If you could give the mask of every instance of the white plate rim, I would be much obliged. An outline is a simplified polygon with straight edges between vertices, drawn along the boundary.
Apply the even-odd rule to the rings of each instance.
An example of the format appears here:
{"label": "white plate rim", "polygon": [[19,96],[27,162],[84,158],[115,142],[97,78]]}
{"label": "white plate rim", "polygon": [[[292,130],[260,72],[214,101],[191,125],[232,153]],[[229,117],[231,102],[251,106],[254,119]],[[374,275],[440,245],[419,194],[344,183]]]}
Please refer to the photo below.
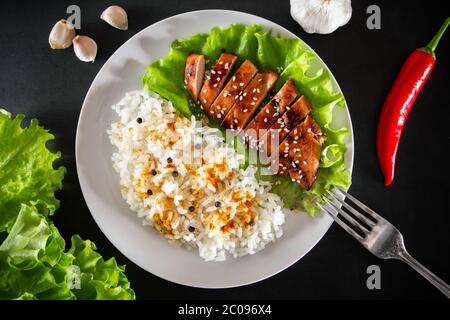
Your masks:
{"label": "white plate rim", "polygon": [[[80,127],[86,113],[86,102],[94,87],[95,82],[101,74],[103,70],[107,68],[109,64],[123,47],[143,34],[149,29],[157,25],[169,22],[170,20],[193,14],[219,14],[223,13],[239,15],[242,17],[247,17],[251,19],[258,19],[275,26],[280,30],[292,37],[302,40],[307,48],[311,50],[328,71],[337,90],[341,93],[344,98],[344,107],[348,122],[347,128],[349,131],[346,156],[346,167],[352,175],[354,160],[354,138],[352,122],[346,99],[340,87],[332,72],[318,54],[303,40],[292,32],[280,25],[265,18],[245,12],[231,10],[215,9],[208,9],[204,10],[196,10],[182,13],[171,16],[154,23],[143,29],[135,34],[119,47],[107,60],[100,69],[91,84],[86,94],[80,113],[77,125],[75,144],[75,150],[77,174],[82,192],[87,206],[95,222],[102,232],[113,245],[117,249],[128,259],[143,269],[156,276],[163,279],[174,283],[193,287],[211,289],[221,289],[237,287],[252,284],[267,279],[290,267],[304,257],[324,236],[334,221],[330,217],[325,217],[328,224],[324,229],[324,232],[313,241],[303,253],[286,265],[264,276],[252,280],[224,285],[198,285],[191,282],[179,281],[174,280],[159,274],[153,273],[144,266],[136,262],[120,249],[118,243],[112,239],[104,229],[101,222],[94,213],[92,206],[89,202],[85,193],[87,188],[84,180],[80,175],[80,166],[79,162],[81,146],[80,142],[79,133]],[[284,241],[282,236],[278,241]],[[209,29],[203,32],[208,33]],[[133,218],[138,219],[135,215]]]}

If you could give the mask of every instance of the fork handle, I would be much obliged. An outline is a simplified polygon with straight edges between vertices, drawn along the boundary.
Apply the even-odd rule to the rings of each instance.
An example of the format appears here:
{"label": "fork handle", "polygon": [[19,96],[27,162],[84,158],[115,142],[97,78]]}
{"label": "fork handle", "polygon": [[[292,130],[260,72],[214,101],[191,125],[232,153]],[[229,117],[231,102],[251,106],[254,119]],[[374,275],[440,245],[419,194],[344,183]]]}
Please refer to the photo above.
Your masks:
{"label": "fork handle", "polygon": [[445,282],[429,270],[410,255],[408,252],[405,251],[399,254],[399,259],[406,263],[414,269],[432,284],[439,290],[448,298],[450,298],[450,286]]}

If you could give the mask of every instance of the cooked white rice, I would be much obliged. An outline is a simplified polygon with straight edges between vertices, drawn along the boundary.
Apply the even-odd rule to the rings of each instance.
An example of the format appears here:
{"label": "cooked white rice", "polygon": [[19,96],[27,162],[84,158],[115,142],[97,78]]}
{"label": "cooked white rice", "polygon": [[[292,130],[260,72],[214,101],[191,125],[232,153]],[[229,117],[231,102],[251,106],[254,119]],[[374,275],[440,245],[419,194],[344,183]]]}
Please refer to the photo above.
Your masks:
{"label": "cooked white rice", "polygon": [[130,92],[113,108],[119,115],[119,120],[112,124],[108,132],[111,142],[117,149],[112,157],[114,169],[119,173],[122,195],[133,211],[143,219],[144,224],[152,226],[166,237],[171,243],[192,248],[198,248],[200,256],[207,261],[222,261],[226,259],[226,251],[235,257],[257,252],[282,235],[282,228],[285,218],[279,197],[269,192],[270,184],[256,181],[255,170],[252,166],[244,170],[238,168],[241,156],[225,144],[219,130],[197,125],[192,117],[191,120],[178,113],[170,103],[156,94],[142,90]]}

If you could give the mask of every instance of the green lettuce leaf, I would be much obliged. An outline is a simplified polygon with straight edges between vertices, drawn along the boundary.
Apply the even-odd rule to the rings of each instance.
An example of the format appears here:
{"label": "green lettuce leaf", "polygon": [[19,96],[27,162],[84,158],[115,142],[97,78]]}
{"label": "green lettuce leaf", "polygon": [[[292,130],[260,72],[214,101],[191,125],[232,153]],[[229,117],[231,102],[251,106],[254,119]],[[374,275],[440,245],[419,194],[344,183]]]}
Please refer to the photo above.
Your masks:
{"label": "green lettuce leaf", "polygon": [[[54,194],[61,186],[65,171],[63,167],[54,170],[53,161],[60,157],[59,153],[51,153],[47,148],[45,143],[54,137],[33,119],[28,127],[22,129],[21,124],[24,116],[20,115],[12,119],[9,113],[0,109],[0,299],[135,299],[135,295],[124,273],[125,267],[117,265],[114,257],[106,261],[96,251],[95,244],[88,240],[84,241],[77,234],[71,238],[72,246],[67,252],[65,248],[65,241],[48,217],[58,208],[59,203]],[[79,279],[80,289],[72,285],[74,280]]]}
{"label": "green lettuce leaf", "polygon": [[[124,273],[125,267],[117,265],[113,257],[105,262],[100,254],[96,252],[95,244],[88,240],[84,241],[77,235],[73,236],[71,249],[65,252],[65,242],[54,225],[34,208],[23,204],[15,222],[10,229],[7,237],[0,246],[0,299],[127,299],[135,299],[135,295]],[[76,288],[71,280],[79,278],[80,289]]]}
{"label": "green lettuce leaf", "polygon": [[285,177],[260,175],[260,179],[272,181],[273,185],[272,191],[280,195],[286,208],[304,210],[312,215],[319,210],[314,202],[322,200],[323,191],[337,187],[349,188],[351,179],[350,175],[344,164],[345,144],[345,138],[349,132],[344,128],[329,128],[333,118],[333,108],[344,106],[344,98],[339,92],[334,90],[329,72],[325,69],[317,69],[314,64],[318,58],[312,51],[306,49],[302,40],[283,38],[262,30],[261,26],[234,24],[226,28],[214,27],[209,34],[198,34],[185,39],[181,39],[174,41],[168,54],[165,58],[154,62],[147,68],[143,78],[143,86],[147,89],[155,92],[172,102],[179,111],[188,117],[200,115],[201,111],[191,99],[184,87],[184,66],[187,55],[192,52],[203,53],[209,61],[207,68],[216,60],[222,51],[233,52],[238,55],[240,59],[250,59],[261,70],[271,69],[279,73],[280,77],[274,88],[279,89],[288,78],[294,80],[300,92],[308,98],[313,107],[312,117],[319,123],[327,135],[321,158],[321,164],[316,181],[310,191],[306,191],[302,187]]}
{"label": "green lettuce leaf", "polygon": [[23,115],[19,115],[12,120],[9,113],[2,111],[0,117],[0,232],[7,229],[10,224],[14,221],[22,203],[35,205],[45,214],[52,214],[59,206],[59,202],[55,197],[54,192],[61,188],[65,171],[65,167],[53,168],[53,162],[60,157],[60,153],[53,153],[47,149],[46,143],[55,137],[39,125],[37,120],[33,119],[28,127],[22,128]]}

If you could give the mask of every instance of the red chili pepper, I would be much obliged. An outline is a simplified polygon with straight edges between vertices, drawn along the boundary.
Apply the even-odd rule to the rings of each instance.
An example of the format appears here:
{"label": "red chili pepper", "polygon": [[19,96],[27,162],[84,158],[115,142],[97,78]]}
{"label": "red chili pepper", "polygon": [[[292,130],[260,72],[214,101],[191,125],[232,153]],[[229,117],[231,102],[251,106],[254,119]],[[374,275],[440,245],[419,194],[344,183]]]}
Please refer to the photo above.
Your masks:
{"label": "red chili pepper", "polygon": [[377,150],[379,162],[385,179],[385,186],[390,185],[393,180],[396,155],[403,128],[409,113],[415,100],[425,83],[435,64],[435,49],[440,39],[450,23],[450,17],[448,17],[437,33],[426,47],[415,50],[408,58],[401,69],[383,105],[379,120],[377,134]]}

